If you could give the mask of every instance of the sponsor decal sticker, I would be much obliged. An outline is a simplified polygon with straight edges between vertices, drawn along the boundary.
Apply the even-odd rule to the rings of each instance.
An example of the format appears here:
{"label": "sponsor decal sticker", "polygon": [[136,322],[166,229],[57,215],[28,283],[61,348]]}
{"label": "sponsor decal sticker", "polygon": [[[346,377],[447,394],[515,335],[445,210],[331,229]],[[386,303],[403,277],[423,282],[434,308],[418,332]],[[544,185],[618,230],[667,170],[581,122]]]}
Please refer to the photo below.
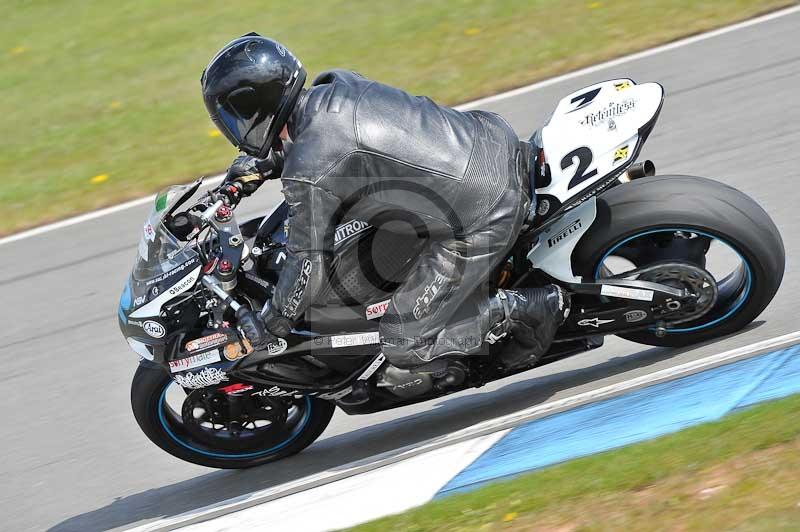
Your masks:
{"label": "sponsor decal sticker", "polygon": [[160,282],[170,277],[187,269],[195,266],[199,264],[199,259],[195,258],[189,260],[167,272],[147,281],[146,284],[147,286],[151,286]]}
{"label": "sponsor decal sticker", "polygon": [[180,359],[169,361],[169,365],[171,373],[175,373],[207,365],[221,361],[219,352],[216,348],[215,350],[206,352]]}
{"label": "sponsor decal sticker", "polygon": [[415,319],[419,319],[429,312],[431,302],[438,293],[443,285],[446,279],[442,274],[436,274],[435,279],[424,288],[422,295],[417,298],[415,306],[412,312]]}
{"label": "sponsor decal sticker", "polygon": [[[200,274],[201,266],[197,265],[192,271],[185,276],[176,284],[170,288],[166,288],[159,290],[157,286],[152,286],[152,293],[155,297],[146,304],[134,311],[131,316],[135,318],[157,316],[161,311],[163,304],[173,297],[185,292],[193,287]],[[148,283],[155,281],[151,279]]]}
{"label": "sponsor decal sticker", "polygon": [[386,300],[381,302],[370,305],[366,307],[366,318],[369,320],[375,319],[383,316],[385,313],[391,300]]}
{"label": "sponsor decal sticker", "polygon": [[567,112],[570,113],[576,111],[590,104],[601,91],[601,87],[594,89],[572,98],[569,103],[576,104],[574,108]]}
{"label": "sponsor decal sticker", "polygon": [[582,228],[582,224],[580,219],[578,219],[567,227],[567,228],[555,236],[548,239],[548,245],[550,249],[573,233],[581,229]]}
{"label": "sponsor decal sticker", "polygon": [[295,283],[293,291],[288,300],[283,313],[286,317],[291,318],[295,317],[311,274],[313,266],[310,260],[304,259],[301,265],[301,271]]}
{"label": "sponsor decal sticker", "polygon": [[186,277],[182,280],[170,288],[169,287],[168,293],[173,296],[181,293],[190,287],[195,283],[196,279],[195,277],[190,275]]}
{"label": "sponsor decal sticker", "polygon": [[352,220],[344,224],[337,226],[335,230],[334,241],[335,246],[371,227],[368,223],[358,220]]}
{"label": "sponsor decal sticker", "polygon": [[220,388],[219,390],[228,395],[234,395],[251,390],[254,388],[252,385],[249,385],[240,383],[236,383]]}
{"label": "sponsor decal sticker", "polygon": [[146,320],[141,326],[145,333],[154,338],[161,338],[165,336],[166,332],[165,328],[157,322],[150,320]]}
{"label": "sponsor decal sticker", "polygon": [[228,336],[222,333],[216,333],[206,336],[187,342],[184,349],[189,352],[201,351],[204,350],[221,345],[227,342]]}
{"label": "sponsor decal sticker", "polygon": [[235,342],[227,345],[223,349],[223,354],[226,359],[230,361],[234,361],[241,358],[247,354],[239,343]]}
{"label": "sponsor decal sticker", "polygon": [[615,150],[614,155],[613,163],[617,164],[616,163],[627,159],[629,155],[629,146],[625,145]]}
{"label": "sponsor decal sticker", "polygon": [[277,340],[268,344],[266,349],[270,355],[277,355],[283,352],[287,349],[288,345],[286,341],[282,338],[278,338]]}
{"label": "sponsor decal sticker", "polygon": [[586,126],[595,127],[606,124],[611,119],[625,115],[636,107],[636,100],[630,98],[620,101],[610,102],[607,107],[601,109],[595,112],[585,115],[579,124]]}
{"label": "sponsor decal sticker", "polygon": [[626,80],[620,82],[614,83],[614,87],[618,92],[621,91],[625,90],[631,87],[631,85],[630,81]]}
{"label": "sponsor decal sticker", "polygon": [[614,322],[616,320],[612,319],[607,320],[596,318],[597,317],[590,319],[585,319],[578,321],[578,325],[585,327],[590,326],[595,328],[599,328],[600,326],[605,324]]}
{"label": "sponsor decal sticker", "polygon": [[633,310],[625,313],[624,317],[627,323],[633,323],[641,321],[647,318],[648,314],[642,310]]}
{"label": "sponsor decal sticker", "polygon": [[144,224],[143,230],[143,234],[145,239],[151,242],[154,242],[156,234],[152,225],[149,221]]}
{"label": "sponsor decal sticker", "polygon": [[651,290],[637,289],[603,284],[601,288],[601,295],[606,296],[637,300],[646,301],[652,301],[655,293]]}
{"label": "sponsor decal sticker", "polygon": [[303,393],[296,390],[286,390],[277,386],[272,386],[271,388],[258,391],[251,394],[253,395],[265,397],[276,397],[290,395],[300,395]]}
{"label": "sponsor decal sticker", "polygon": [[386,359],[385,355],[381,352],[375,359],[364,371],[356,380],[367,380],[383,363]]}
{"label": "sponsor decal sticker", "polygon": [[213,367],[207,367],[196,373],[189,373],[174,375],[173,380],[182,387],[196,389],[215,385],[229,380],[225,372]]}
{"label": "sponsor decal sticker", "polygon": [[373,344],[378,344],[380,341],[379,332],[370,332],[368,333],[363,333],[347,335],[331,336],[331,344],[332,348],[349,347]]}
{"label": "sponsor decal sticker", "polygon": [[167,192],[162,192],[155,198],[155,211],[161,211],[166,207],[167,203],[168,196]]}

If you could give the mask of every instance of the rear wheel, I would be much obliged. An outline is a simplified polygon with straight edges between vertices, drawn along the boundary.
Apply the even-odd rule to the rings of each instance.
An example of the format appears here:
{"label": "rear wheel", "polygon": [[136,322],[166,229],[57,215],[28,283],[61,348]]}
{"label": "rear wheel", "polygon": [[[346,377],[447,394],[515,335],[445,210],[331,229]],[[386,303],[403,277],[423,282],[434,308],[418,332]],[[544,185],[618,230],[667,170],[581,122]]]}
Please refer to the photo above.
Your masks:
{"label": "rear wheel", "polygon": [[229,395],[221,391],[195,390],[187,395],[180,386],[176,385],[161,367],[151,364],[140,364],[133,379],[131,391],[132,408],[138,424],[151,441],[172,455],[192,463],[217,468],[248,468],[277,460],[299,452],[313,442],[326,428],[336,408],[332,403],[311,397],[270,397]]}
{"label": "rear wheel", "polygon": [[667,327],[667,334],[659,338],[650,330],[620,335],[634,342],[659,346],[681,346],[704,341],[737,331],[755,319],[771,301],[780,286],[785,266],[784,247],[778,230],[766,212],[750,198],[732,187],[704,178],[685,176],[660,176],[641,179],[612,189],[598,198],[596,220],[580,241],[573,255],[573,271],[587,279],[599,279],[665,261],[686,262],[708,270],[716,280],[719,294],[713,307],[699,319]]}

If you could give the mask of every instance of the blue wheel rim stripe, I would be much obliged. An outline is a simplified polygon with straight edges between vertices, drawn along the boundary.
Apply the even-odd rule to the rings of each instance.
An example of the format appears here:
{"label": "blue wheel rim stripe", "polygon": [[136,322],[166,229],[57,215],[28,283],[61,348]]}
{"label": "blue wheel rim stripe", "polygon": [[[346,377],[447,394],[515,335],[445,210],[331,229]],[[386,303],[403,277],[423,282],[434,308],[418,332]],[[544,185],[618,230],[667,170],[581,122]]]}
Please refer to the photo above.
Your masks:
{"label": "blue wheel rim stripe", "polygon": [[723,315],[715,319],[708,323],[692,327],[667,329],[667,333],[683,333],[692,332],[714,326],[730,317],[748,300],[752,286],[752,274],[750,266],[748,262],[735,247],[731,245],[726,241],[714,235],[692,228],[662,228],[635,234],[616,244],[613,248],[606,252],[599,262],[593,275],[597,281],[600,270],[606,259],[622,246],[634,239],[654,233],[682,231],[702,235],[712,239],[723,243],[736,253],[745,268],[745,286],[730,309]]}
{"label": "blue wheel rim stripe", "polygon": [[165,397],[171,381],[164,387],[158,402],[158,412],[159,420],[162,426],[171,439],[183,447],[200,454],[216,458],[227,459],[241,459],[254,458],[270,454],[283,448],[296,439],[304,430],[310,418],[312,406],[311,400],[307,395],[305,398],[306,407],[303,417],[289,438],[282,442],[266,450],[248,453],[225,454],[206,451],[195,447],[176,436],[170,428],[164,417]]}

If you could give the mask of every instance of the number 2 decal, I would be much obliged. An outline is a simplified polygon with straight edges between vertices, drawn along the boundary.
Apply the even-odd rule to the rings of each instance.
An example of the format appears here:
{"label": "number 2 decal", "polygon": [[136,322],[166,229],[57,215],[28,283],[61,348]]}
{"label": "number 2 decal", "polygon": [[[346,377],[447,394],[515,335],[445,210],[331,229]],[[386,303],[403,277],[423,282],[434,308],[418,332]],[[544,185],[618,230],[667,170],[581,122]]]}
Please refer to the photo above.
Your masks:
{"label": "number 2 decal", "polygon": [[593,177],[599,172],[595,169],[585,173],[587,169],[591,164],[593,159],[593,155],[590,149],[584,146],[576,149],[566,154],[560,163],[561,169],[564,170],[576,164],[575,160],[577,157],[577,169],[574,175],[568,185],[568,190],[573,188],[584,181]]}

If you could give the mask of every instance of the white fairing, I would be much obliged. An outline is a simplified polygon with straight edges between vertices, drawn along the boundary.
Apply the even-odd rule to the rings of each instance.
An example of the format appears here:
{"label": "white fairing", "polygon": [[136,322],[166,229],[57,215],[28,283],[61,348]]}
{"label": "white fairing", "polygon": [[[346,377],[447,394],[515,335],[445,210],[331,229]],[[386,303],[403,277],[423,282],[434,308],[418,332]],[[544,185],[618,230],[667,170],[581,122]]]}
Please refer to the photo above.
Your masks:
{"label": "white fairing", "polygon": [[541,131],[545,160],[550,167],[551,179],[545,186],[536,189],[537,195],[548,194],[558,199],[562,204],[593,184],[611,175],[621,173],[622,169],[630,165],[641,148],[640,128],[652,123],[661,108],[664,92],[662,86],[656,83],[648,83],[637,85],[630,79],[617,79],[593,85],[575,92],[560,101],[549,122]]}
{"label": "white fairing", "polygon": [[194,287],[200,275],[201,265],[194,269],[194,270],[177,282],[171,287],[143,306],[130,314],[129,318],[136,318],[153,317],[158,316],[164,303],[179,295],[188,291]]}
{"label": "white fairing", "polygon": [[540,234],[538,241],[527,255],[534,267],[543,271],[555,278],[565,282],[581,282],[581,279],[574,276],[571,265],[571,257],[576,244],[593,223],[596,216],[596,196],[591,198],[563,215]]}

